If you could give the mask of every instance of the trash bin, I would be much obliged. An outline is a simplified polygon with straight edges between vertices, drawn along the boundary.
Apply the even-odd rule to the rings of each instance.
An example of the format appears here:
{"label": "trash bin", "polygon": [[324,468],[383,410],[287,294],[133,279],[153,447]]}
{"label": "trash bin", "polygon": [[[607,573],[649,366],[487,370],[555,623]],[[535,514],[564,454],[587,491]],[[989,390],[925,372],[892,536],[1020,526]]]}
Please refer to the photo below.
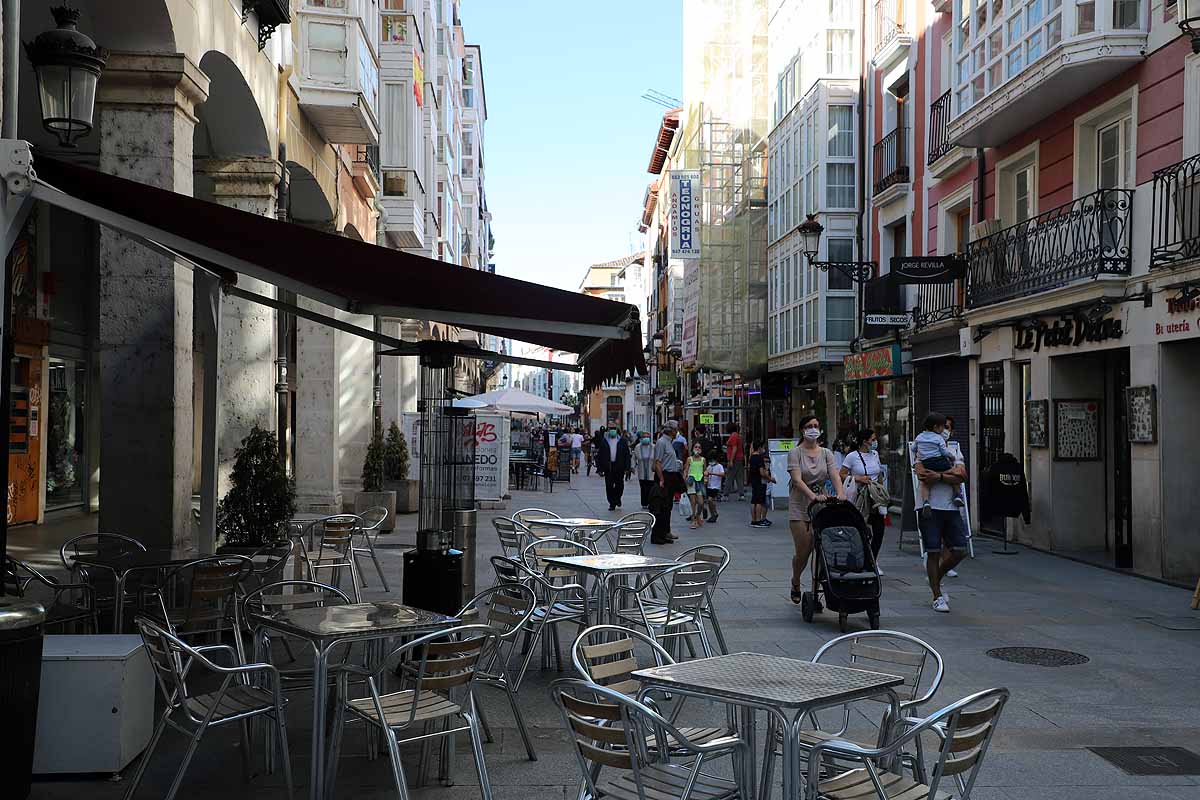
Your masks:
{"label": "trash bin", "polygon": [[45,611],[41,604],[13,597],[0,597],[0,720],[4,721],[6,745],[0,748],[0,776],[13,793],[4,796],[24,800],[30,795],[37,717]]}
{"label": "trash bin", "polygon": [[446,552],[415,550],[404,553],[404,564],[402,602],[406,605],[448,615],[456,614],[461,608],[464,601],[461,596],[462,586],[463,554],[459,551],[452,549]]}

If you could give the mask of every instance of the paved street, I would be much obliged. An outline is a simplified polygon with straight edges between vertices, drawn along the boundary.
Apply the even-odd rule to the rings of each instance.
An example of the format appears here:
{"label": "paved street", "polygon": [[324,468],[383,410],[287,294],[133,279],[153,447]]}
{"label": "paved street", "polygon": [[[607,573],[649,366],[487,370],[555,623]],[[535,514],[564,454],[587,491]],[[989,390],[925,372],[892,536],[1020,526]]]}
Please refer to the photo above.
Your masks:
{"label": "paved street", "polygon": [[[1053,797],[1057,800],[1200,798],[1200,776],[1129,776],[1087,749],[1098,746],[1181,746],[1200,754],[1200,692],[1196,685],[1200,655],[1200,614],[1187,610],[1188,592],[1034,552],[1005,557],[992,555],[992,543],[979,542],[976,559],[960,566],[961,577],[948,583],[953,613],[934,614],[915,545],[897,550],[895,528],[890,528],[884,551],[883,626],[911,633],[933,644],[945,656],[947,673],[937,706],[984,687],[1007,686],[1013,693],[974,796],[982,800]],[[748,504],[723,503],[719,523],[693,532],[676,516],[680,542],[669,548],[648,546],[648,552],[680,551],[693,544],[716,541],[730,548],[734,559],[720,586],[718,604],[731,648],[809,658],[821,643],[837,634],[836,617],[829,615],[808,626],[787,598],[790,543],[782,510],[772,513],[777,525],[766,530],[747,527]],[[578,772],[545,687],[558,674],[532,671],[520,694],[541,759],[527,762],[508,710],[498,693],[482,690],[497,742],[486,747],[497,800],[570,800],[575,790]],[[244,783],[233,730],[222,730],[202,744],[180,797],[282,797],[278,775]],[[339,796],[359,799],[393,797],[386,758],[368,762],[355,731],[339,769]],[[553,493],[517,492],[509,509],[537,506],[563,513],[607,514],[601,480],[577,476],[568,490],[558,485]],[[1008,663],[985,656],[987,649],[1006,646],[1058,647],[1088,656],[1086,665],[1052,668]],[[33,798],[117,798],[124,790],[124,783],[90,779],[37,780]],[[465,739],[458,749],[457,787],[422,787],[417,796],[450,800],[479,796]],[[306,793],[308,740],[305,696],[293,700],[292,745],[297,782]],[[138,796],[162,796],[182,747],[176,735],[168,748],[161,748]],[[500,512],[481,512],[479,586],[491,585],[486,557],[498,552],[489,519]],[[385,563],[399,584],[400,547],[389,543],[384,549]],[[636,510],[636,483],[630,483],[623,511]],[[411,533],[397,532],[391,541],[411,541]],[[415,756],[408,762],[410,779],[415,775]],[[411,532],[415,516],[402,519]],[[865,616],[851,621],[865,626]]]}

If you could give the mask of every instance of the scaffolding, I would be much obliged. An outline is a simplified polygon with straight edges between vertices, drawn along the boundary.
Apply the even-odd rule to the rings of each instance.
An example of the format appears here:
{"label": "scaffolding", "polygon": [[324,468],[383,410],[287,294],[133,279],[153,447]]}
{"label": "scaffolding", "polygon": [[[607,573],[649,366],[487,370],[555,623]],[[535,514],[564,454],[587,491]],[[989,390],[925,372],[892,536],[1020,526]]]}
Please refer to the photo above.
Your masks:
{"label": "scaffolding", "polygon": [[685,105],[682,146],[676,167],[700,170],[700,257],[692,267],[698,273],[697,345],[694,369],[756,377],[766,372],[766,341],[767,231],[766,190],[768,103],[766,0],[695,0],[684,5],[684,55]]}

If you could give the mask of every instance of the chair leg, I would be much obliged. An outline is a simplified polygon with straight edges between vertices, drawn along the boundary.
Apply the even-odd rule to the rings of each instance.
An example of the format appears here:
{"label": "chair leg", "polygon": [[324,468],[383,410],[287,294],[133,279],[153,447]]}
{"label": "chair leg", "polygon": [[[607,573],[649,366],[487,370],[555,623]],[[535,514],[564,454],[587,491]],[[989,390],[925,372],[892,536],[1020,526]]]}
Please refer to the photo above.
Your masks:
{"label": "chair leg", "polygon": [[201,738],[207,726],[202,724],[193,734],[190,740],[180,765],[169,790],[164,800],[173,800],[179,789],[184,776]]}
{"label": "chair leg", "polygon": [[281,704],[276,706],[275,717],[277,732],[273,738],[278,744],[280,758],[284,774],[288,800],[292,800],[294,792],[294,786],[289,754],[286,730],[286,717],[284,708]]}
{"label": "chair leg", "polygon": [[249,783],[253,776],[251,746],[251,727],[249,719],[244,719],[240,721],[241,735],[242,733],[241,747],[245,781]]}
{"label": "chair leg", "polygon": [[728,646],[724,636],[715,610],[710,604],[708,611],[708,617],[710,621],[720,649],[722,653],[727,655],[729,652]]}
{"label": "chair leg", "polygon": [[367,540],[370,556],[374,564],[382,584],[385,592],[390,592],[389,586],[377,556],[373,541],[369,538]]}
{"label": "chair leg", "polygon": [[409,800],[409,793],[400,757],[399,749],[393,732],[389,729],[385,729],[382,733],[385,741],[395,783],[400,800]]}
{"label": "chair leg", "polygon": [[537,761],[537,756],[531,741],[515,692],[507,679],[504,679],[503,685],[512,708],[515,720],[527,752],[528,757],[530,761]]}
{"label": "chair leg", "polygon": [[476,715],[476,703],[473,694],[468,705],[469,712],[466,716],[470,726],[470,732],[480,785],[482,800],[492,800],[492,792],[484,756],[483,744]]}
{"label": "chair leg", "polygon": [[141,757],[132,779],[124,795],[124,800],[131,800],[142,778],[146,768],[167,725],[171,710],[167,709],[162,716],[159,723],[156,727],[149,743]]}
{"label": "chair leg", "polygon": [[347,562],[347,567],[350,573],[351,586],[353,590],[354,603],[361,603],[361,598],[359,588],[360,578],[352,553]]}
{"label": "chair leg", "polygon": [[712,658],[714,654],[706,631],[703,624],[703,618],[697,617],[696,625],[697,629],[696,632],[700,640],[701,646],[706,658]]}
{"label": "chair leg", "polygon": [[479,718],[483,731],[486,742],[490,744],[494,743],[494,739],[486,715],[482,706],[479,706]]}

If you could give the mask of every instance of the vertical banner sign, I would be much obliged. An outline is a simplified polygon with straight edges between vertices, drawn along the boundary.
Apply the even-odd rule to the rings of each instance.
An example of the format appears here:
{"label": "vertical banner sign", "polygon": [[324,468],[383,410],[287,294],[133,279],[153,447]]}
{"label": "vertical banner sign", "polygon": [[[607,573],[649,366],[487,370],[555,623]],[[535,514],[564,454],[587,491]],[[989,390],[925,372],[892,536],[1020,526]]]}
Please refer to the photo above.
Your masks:
{"label": "vertical banner sign", "polygon": [[507,421],[503,415],[475,413],[476,460],[475,479],[475,500],[495,501],[502,499],[503,491],[501,480],[501,462],[502,428]]}
{"label": "vertical banner sign", "polygon": [[699,230],[696,221],[699,203],[700,170],[684,170],[670,172],[671,228],[670,258],[695,258],[700,256]]}
{"label": "vertical banner sign", "polygon": [[423,107],[424,70],[420,55],[414,49],[413,58],[413,93],[418,107]]}
{"label": "vertical banner sign", "polygon": [[684,304],[681,342],[680,340],[681,358],[684,364],[694,364],[697,358],[698,348],[698,311],[700,292],[700,267],[697,259],[686,259],[684,266],[684,285],[683,290]]}

